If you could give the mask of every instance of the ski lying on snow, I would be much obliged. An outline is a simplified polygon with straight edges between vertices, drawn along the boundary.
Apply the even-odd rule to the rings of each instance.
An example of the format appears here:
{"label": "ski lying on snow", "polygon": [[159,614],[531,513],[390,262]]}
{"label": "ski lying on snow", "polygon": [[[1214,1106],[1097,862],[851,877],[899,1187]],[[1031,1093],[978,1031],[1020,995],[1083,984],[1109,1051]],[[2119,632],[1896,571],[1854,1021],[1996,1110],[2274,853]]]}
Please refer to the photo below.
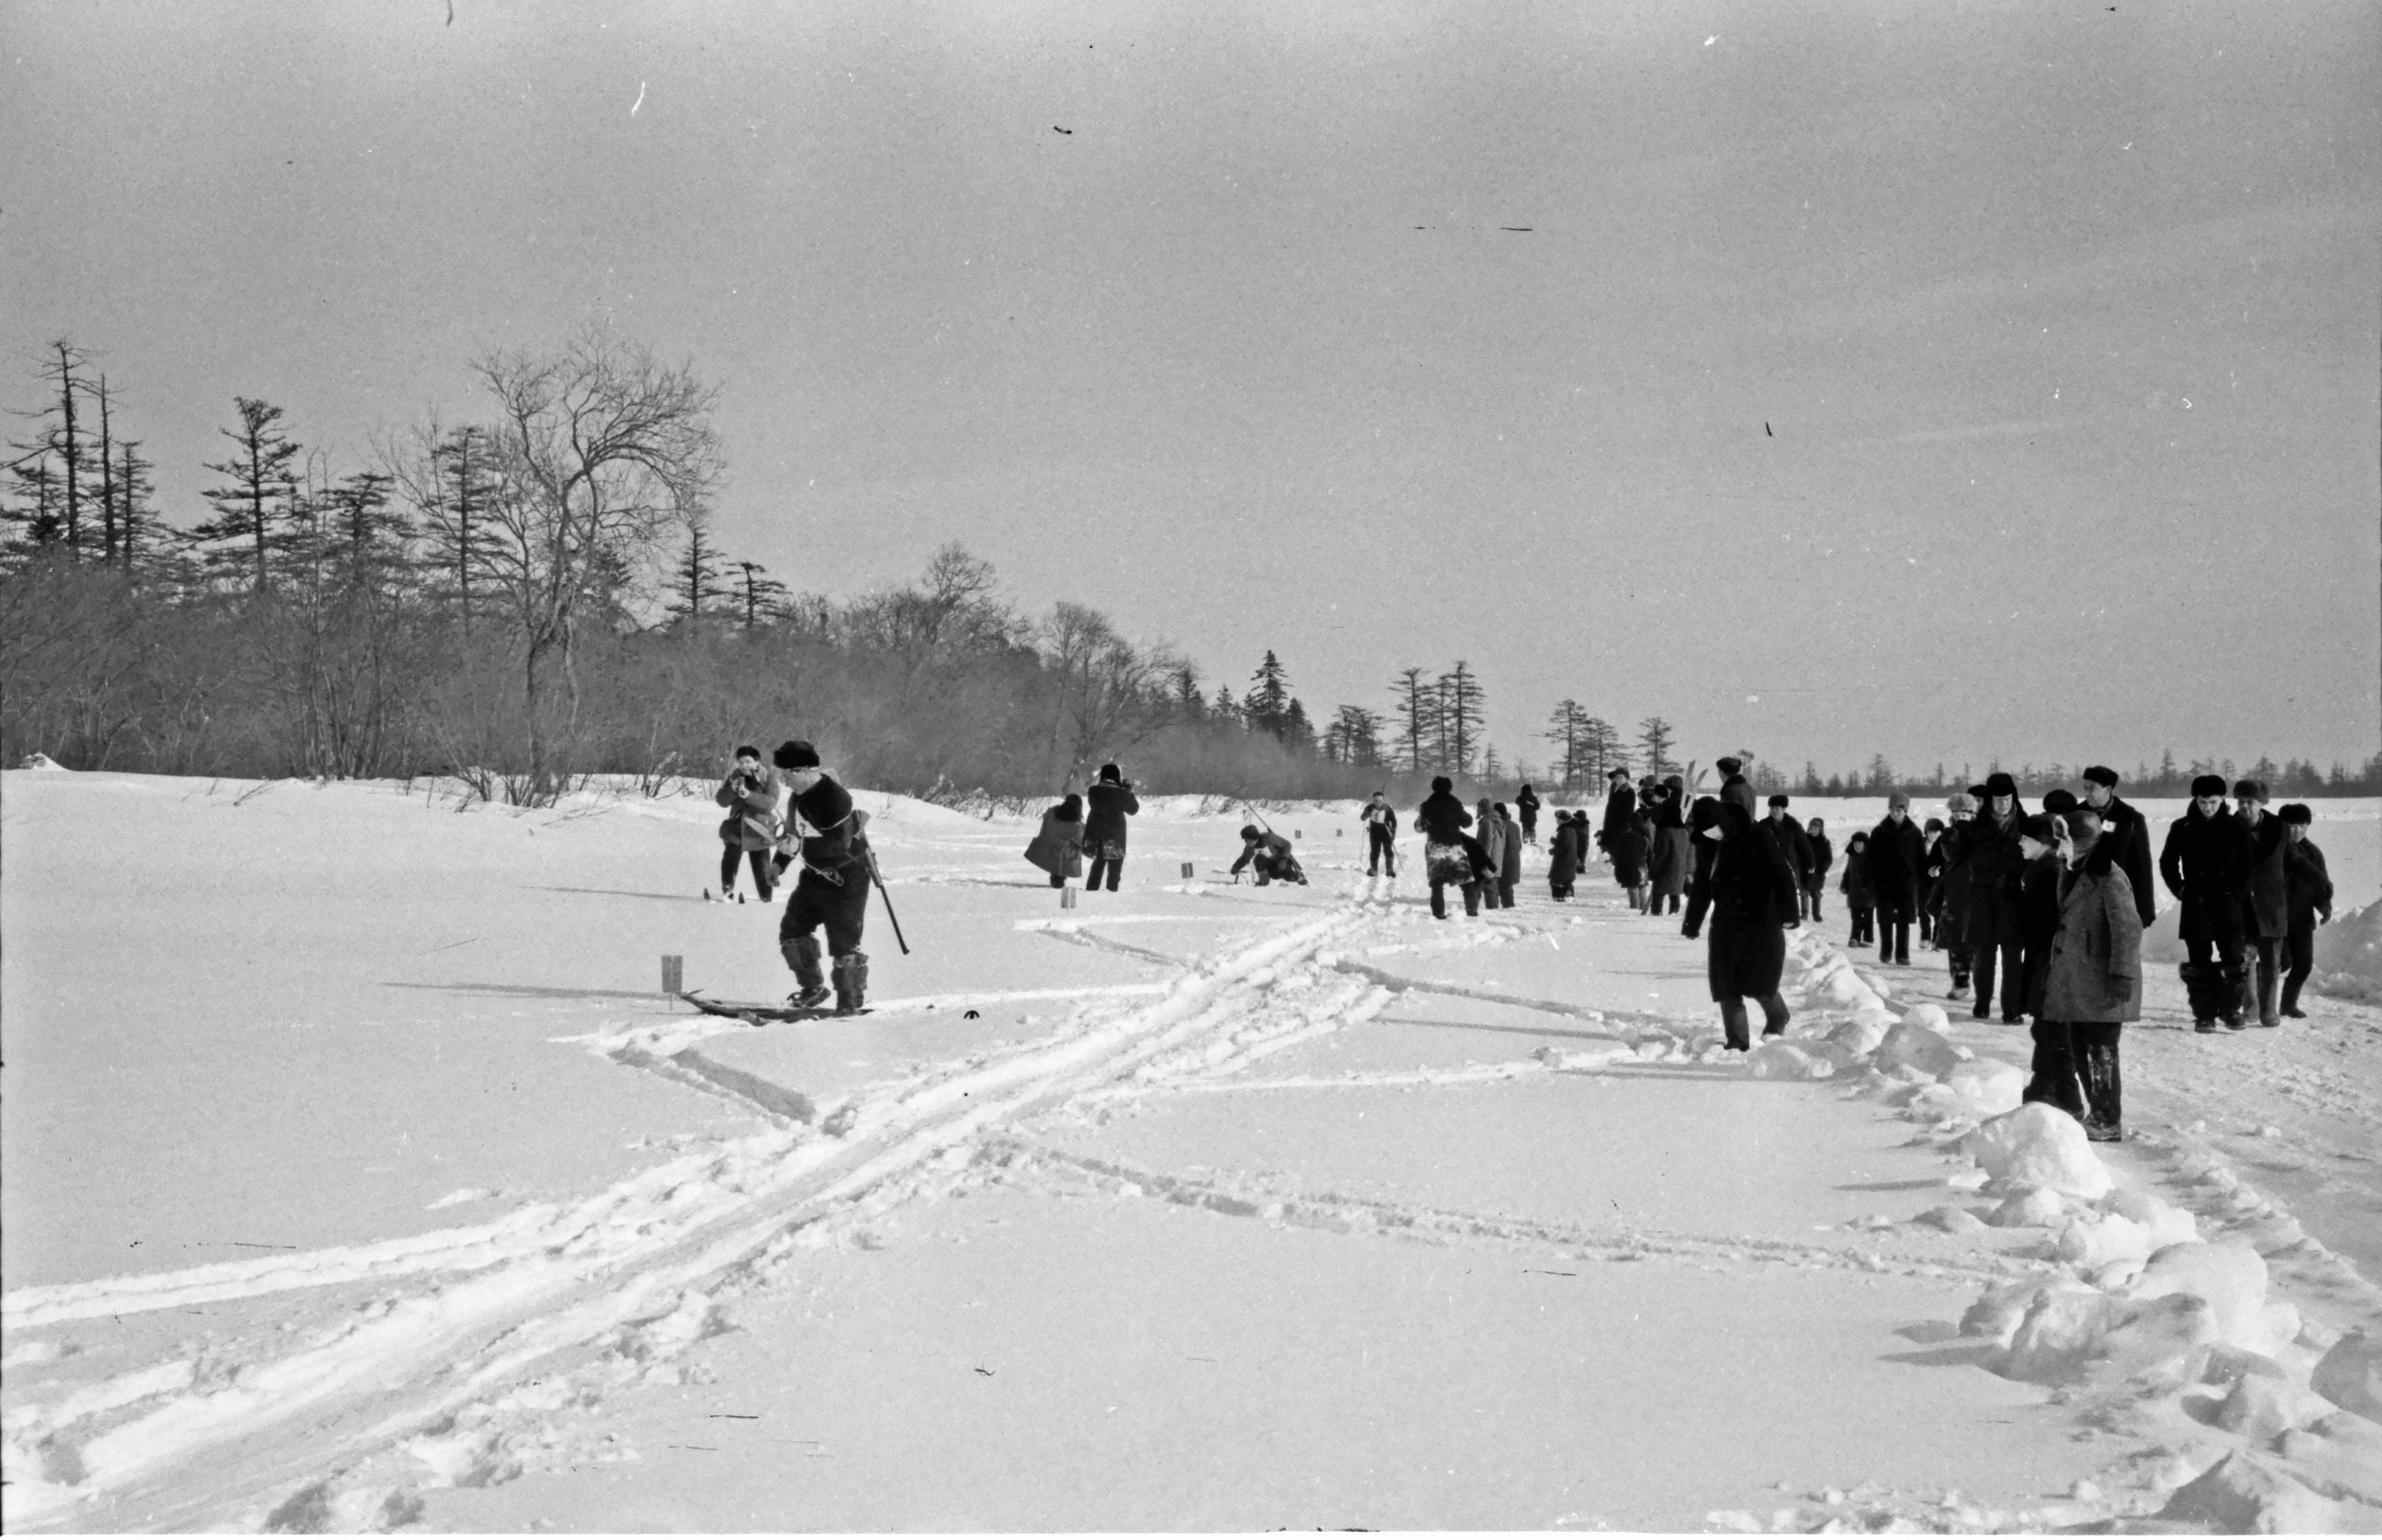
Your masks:
{"label": "ski lying on snow", "polygon": [[[836,1018],[839,1013],[831,1006],[797,1007],[780,1004],[713,1001],[695,992],[682,992],[679,997],[707,1014],[743,1020],[750,1023],[773,1022],[792,1022]],[[865,1007],[853,1015],[867,1016],[869,1009]]]}

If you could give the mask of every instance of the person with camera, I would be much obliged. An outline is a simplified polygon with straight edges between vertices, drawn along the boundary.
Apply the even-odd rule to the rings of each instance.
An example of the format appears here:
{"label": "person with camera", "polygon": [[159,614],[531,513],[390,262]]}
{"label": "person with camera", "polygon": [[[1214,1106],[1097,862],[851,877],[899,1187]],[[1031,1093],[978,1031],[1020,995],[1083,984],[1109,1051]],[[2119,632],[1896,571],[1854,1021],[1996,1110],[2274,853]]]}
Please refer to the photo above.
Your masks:
{"label": "person with camera", "polygon": [[1101,765],[1098,780],[1087,795],[1087,807],[1084,828],[1084,848],[1091,862],[1084,883],[1087,893],[1100,890],[1104,880],[1107,891],[1116,892],[1126,850],[1128,817],[1137,814],[1141,808],[1131,783],[1123,780],[1119,765],[1112,762]]}
{"label": "person with camera", "polygon": [[748,745],[735,748],[732,767],[716,793],[715,801],[730,812],[718,830],[723,847],[720,868],[720,896],[724,902],[732,896],[740,860],[748,859],[758,899],[765,904],[772,899],[776,871],[769,856],[779,838],[777,807],[780,786],[772,771],[762,764],[758,748]]}

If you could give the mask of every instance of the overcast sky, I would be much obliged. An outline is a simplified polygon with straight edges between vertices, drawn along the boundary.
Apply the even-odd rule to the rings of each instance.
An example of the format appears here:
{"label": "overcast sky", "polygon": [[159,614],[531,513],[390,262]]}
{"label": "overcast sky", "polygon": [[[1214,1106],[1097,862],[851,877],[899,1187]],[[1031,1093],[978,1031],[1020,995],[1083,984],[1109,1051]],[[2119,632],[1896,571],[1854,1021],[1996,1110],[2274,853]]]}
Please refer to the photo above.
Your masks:
{"label": "overcast sky", "polygon": [[718,536],[795,586],[838,594],[909,575],[950,538],[991,560],[1020,601],[1084,600],[1137,636],[1176,642],[1238,692],[1269,646],[1319,721],[1341,701],[1385,708],[1394,670],[1472,662],[1502,754],[1544,759],[1537,733],[1562,696],[1627,727],[1660,712],[1698,758],[1746,745],[1789,767],[2155,759],[2160,751],[2361,760],[2382,742],[2382,5],[1492,5],[495,3],[0,5],[0,400],[33,406],[39,346],[65,335],[98,355],[177,522],[194,523],[235,392],[282,403],[296,435],[352,469],[378,430],[472,410],[467,361],[491,347],[548,348],[593,316],[716,379],[731,469]]}

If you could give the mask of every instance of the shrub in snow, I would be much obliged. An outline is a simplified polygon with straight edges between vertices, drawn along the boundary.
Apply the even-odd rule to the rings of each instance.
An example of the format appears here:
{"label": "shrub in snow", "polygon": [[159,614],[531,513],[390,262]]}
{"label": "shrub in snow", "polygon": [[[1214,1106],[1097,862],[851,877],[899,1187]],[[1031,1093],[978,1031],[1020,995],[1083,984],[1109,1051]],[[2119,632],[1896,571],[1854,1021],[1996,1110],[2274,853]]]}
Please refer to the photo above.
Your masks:
{"label": "shrub in snow", "polygon": [[1973,1104],[1980,1116],[1998,1115],[2020,1106],[2027,1076],[2020,1067],[1995,1059],[1981,1057],[1958,1066],[1943,1078],[1946,1086]]}
{"label": "shrub in snow", "polygon": [[2025,1188],[2014,1192],[1992,1212],[1988,1223],[1999,1227],[2048,1226],[2057,1224],[2066,1213],[2066,1203],[2060,1193],[2049,1188],[2037,1186]]}
{"label": "shrub in snow", "polygon": [[2376,1343],[2362,1327],[2342,1336],[2320,1360],[2311,1376],[2312,1388],[2332,1404],[2382,1424],[2382,1344]]}
{"label": "shrub in snow", "polygon": [[1874,1055],[1881,1068],[1906,1066],[1938,1079],[1964,1062],[1952,1045],[1940,1034],[1906,1017],[1885,1033]]}
{"label": "shrub in snow", "polygon": [[2285,1472],[2277,1462],[2243,1450],[2229,1455],[2175,1493],[2157,1517],[2171,1522],[2206,1526],[2219,1533],[2246,1534],[2327,1533],[2336,1528],[2340,1506],[2322,1497]]}
{"label": "shrub in snow", "polygon": [[2031,1103],[1986,1123],[1961,1140],[1961,1151],[1987,1172],[1993,1189],[2008,1191],[2032,1186],[2047,1187],[2085,1200],[2098,1200],[2114,1186],[2106,1166],[2093,1152],[2081,1125],[2066,1114],[2043,1103]]}

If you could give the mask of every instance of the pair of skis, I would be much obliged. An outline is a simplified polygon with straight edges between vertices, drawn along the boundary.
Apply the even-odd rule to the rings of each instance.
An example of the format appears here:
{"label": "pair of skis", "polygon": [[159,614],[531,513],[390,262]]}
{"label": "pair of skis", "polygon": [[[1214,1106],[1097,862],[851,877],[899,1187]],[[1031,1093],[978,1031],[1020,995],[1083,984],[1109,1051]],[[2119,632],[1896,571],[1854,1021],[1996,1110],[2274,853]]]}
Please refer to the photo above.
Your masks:
{"label": "pair of skis", "polygon": [[864,1016],[871,1013],[866,1005],[856,1012],[841,1013],[831,1005],[799,1007],[789,1004],[711,1000],[694,991],[680,992],[679,997],[706,1014],[743,1021],[750,1025],[809,1021],[836,1018],[841,1015]]}

